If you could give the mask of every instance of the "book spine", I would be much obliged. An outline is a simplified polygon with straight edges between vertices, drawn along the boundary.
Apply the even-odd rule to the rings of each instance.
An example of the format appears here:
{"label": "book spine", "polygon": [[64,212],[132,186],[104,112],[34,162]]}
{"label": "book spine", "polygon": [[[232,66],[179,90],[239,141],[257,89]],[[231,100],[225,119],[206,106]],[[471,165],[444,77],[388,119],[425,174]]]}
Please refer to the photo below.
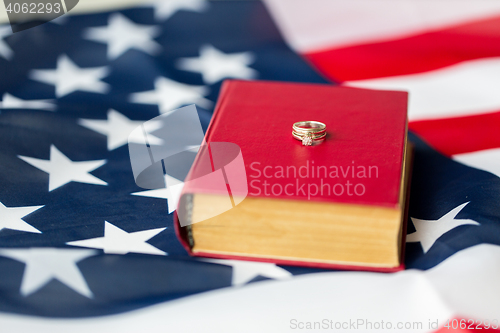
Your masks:
{"label": "book spine", "polygon": [[[182,228],[188,244],[189,248],[193,248],[195,244],[191,225],[192,221],[193,204],[193,194],[189,192],[188,186],[185,186],[177,209],[184,211],[182,213],[186,218],[188,225]],[[213,116],[206,133],[204,141],[207,145],[210,141],[210,137],[214,127],[217,127],[218,119],[218,115],[225,103],[225,97],[230,89],[236,83],[232,80],[226,80],[223,84],[221,88],[219,100],[215,108]],[[185,180],[189,180],[193,171],[197,167],[198,161],[198,156],[197,156]],[[181,228],[179,224],[177,214],[174,220],[176,229]]]}
{"label": "book spine", "polygon": [[184,197],[185,201],[185,205],[184,205],[186,210],[187,222],[189,223],[186,227],[186,233],[189,246],[192,248],[194,247],[194,240],[191,222],[192,224],[193,203],[193,194],[186,194]]}
{"label": "book spine", "polygon": [[178,211],[175,217],[174,221],[176,229],[180,227],[178,219],[178,214],[181,214],[185,220],[186,223],[188,223],[186,227],[182,227],[182,231],[181,235],[183,235],[183,239],[188,242],[186,243],[191,249],[194,245],[194,241],[191,224],[192,223],[193,203],[193,194],[188,193],[181,196],[178,207]]}

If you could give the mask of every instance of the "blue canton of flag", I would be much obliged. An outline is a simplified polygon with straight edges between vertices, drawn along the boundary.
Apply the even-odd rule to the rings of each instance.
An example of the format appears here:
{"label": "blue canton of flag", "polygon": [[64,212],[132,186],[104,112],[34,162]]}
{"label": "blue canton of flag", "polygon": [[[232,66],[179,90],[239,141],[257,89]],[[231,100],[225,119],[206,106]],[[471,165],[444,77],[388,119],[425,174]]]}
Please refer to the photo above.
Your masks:
{"label": "blue canton of flag", "polygon": [[[95,316],[125,311],[197,293],[263,279],[286,278],[296,271],[300,273],[314,270],[281,268],[271,264],[263,264],[246,267],[244,263],[223,265],[200,261],[189,257],[176,238],[166,198],[160,192],[146,191],[136,186],[132,173],[127,145],[128,136],[134,128],[157,115],[191,103],[197,103],[202,126],[206,129],[223,79],[228,77],[246,79],[267,79],[314,82],[327,82],[285,45],[262,3],[220,3],[205,3],[202,11],[180,10],[164,21],[153,7],[136,8],[109,13],[72,16],[60,24],[49,23],[4,38],[3,42],[11,57],[0,59],[1,73],[0,90],[3,97],[0,117],[1,135],[0,242],[1,288],[0,311],[59,317]],[[243,270],[235,279],[233,270]]]}

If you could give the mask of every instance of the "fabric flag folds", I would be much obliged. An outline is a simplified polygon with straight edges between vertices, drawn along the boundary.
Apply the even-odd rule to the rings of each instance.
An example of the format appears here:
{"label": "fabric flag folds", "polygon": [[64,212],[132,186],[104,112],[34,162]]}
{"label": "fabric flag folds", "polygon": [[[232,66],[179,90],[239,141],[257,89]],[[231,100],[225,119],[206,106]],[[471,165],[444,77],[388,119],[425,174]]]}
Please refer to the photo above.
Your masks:
{"label": "fabric flag folds", "polygon": [[[100,332],[290,332],[310,327],[322,330],[384,330],[412,332],[452,331],[461,320],[469,321],[463,331],[479,325],[485,332],[500,327],[500,177],[500,2],[493,0],[350,0],[186,1],[130,1],[109,11],[75,14],[12,35],[7,24],[0,27],[0,327],[6,332]],[[196,103],[203,130],[208,126],[222,81],[227,78],[342,84],[355,87],[409,91],[410,139],[415,146],[405,271],[393,274],[331,271],[242,261],[207,260],[189,257],[175,236],[168,194],[159,190],[144,190],[135,185],[126,142],[131,131],[145,121],[185,105]]]}

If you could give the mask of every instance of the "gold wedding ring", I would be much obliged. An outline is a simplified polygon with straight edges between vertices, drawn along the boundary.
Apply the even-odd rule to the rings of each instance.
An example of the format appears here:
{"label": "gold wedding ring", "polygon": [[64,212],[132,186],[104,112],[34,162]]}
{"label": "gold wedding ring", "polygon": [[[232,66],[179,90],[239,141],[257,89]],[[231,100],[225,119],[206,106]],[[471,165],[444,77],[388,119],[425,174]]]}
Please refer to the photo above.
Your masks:
{"label": "gold wedding ring", "polygon": [[302,144],[306,146],[310,146],[317,143],[321,143],[325,139],[326,135],[326,124],[316,121],[301,121],[293,124],[292,129],[293,127],[292,135],[296,140],[302,141]]}

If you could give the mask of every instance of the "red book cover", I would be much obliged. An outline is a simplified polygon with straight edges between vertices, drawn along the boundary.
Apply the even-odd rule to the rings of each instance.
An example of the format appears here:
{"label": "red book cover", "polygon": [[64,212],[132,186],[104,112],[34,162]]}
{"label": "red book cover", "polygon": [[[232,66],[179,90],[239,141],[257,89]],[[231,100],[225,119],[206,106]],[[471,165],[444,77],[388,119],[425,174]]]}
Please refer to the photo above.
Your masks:
{"label": "red book cover", "polygon": [[[249,197],[260,197],[367,205],[399,209],[401,181],[407,124],[407,93],[396,91],[380,91],[328,85],[254,81],[226,80],[223,85],[216,108],[205,138],[207,144],[218,142],[232,142],[240,148],[244,163]],[[322,121],[327,127],[327,136],[323,143],[313,146],[304,146],[292,136],[292,123],[308,120]],[[285,264],[346,269],[366,270],[358,266],[296,262],[288,260],[271,260],[209,254],[205,255],[210,257],[257,260]],[[176,214],[176,227],[181,240],[189,251],[184,230],[179,228]],[[195,193],[201,189],[187,182],[182,193]],[[365,268],[372,271],[399,271],[403,266],[395,268]],[[201,158],[197,158],[187,179],[195,175]],[[325,182],[331,185],[329,195],[321,195],[320,189],[326,189]],[[233,195],[239,195],[238,190],[233,190]],[[288,173],[296,172],[294,177]]]}

